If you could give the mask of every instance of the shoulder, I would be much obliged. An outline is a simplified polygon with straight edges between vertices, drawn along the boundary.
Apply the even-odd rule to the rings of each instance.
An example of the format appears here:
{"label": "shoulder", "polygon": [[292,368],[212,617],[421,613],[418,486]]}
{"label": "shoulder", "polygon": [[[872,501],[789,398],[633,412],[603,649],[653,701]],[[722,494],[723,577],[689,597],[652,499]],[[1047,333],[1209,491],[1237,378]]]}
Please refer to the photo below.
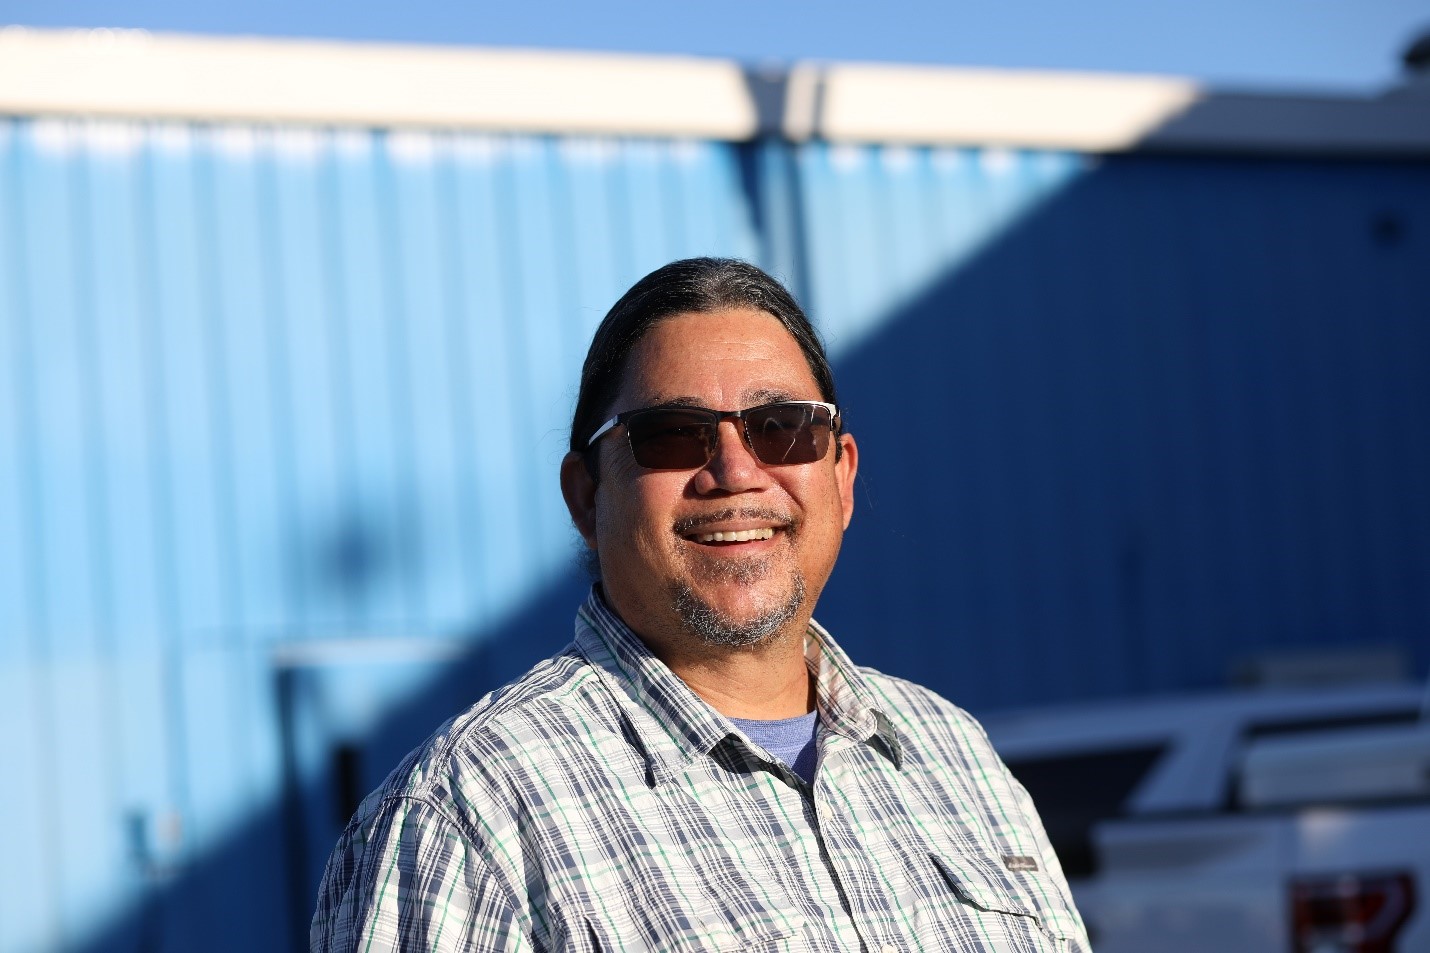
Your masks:
{"label": "shoulder", "polygon": [[874,703],[889,721],[899,745],[901,764],[927,783],[964,802],[1001,815],[1012,805],[1021,805],[1026,797],[989,740],[987,733],[974,716],[937,693],[921,685],[869,669],[860,670],[874,698]]}
{"label": "shoulder", "polygon": [[352,824],[373,823],[380,814],[419,803],[474,838],[480,835],[474,824],[477,817],[488,827],[524,798],[532,778],[551,765],[568,761],[579,751],[591,748],[602,737],[621,736],[621,715],[596,669],[573,644],[512,682],[492,692],[439,727],[428,739],[405,757],[377,790],[364,800]]}
{"label": "shoulder", "polygon": [[[425,928],[423,920],[391,897],[419,896],[441,909],[457,887],[462,896],[481,896],[493,915],[492,923],[507,923],[526,933],[532,929],[520,900],[528,873],[520,835],[532,816],[549,807],[554,787],[562,785],[563,772],[596,770],[591,766],[620,761],[620,714],[598,671],[573,645],[451,718],[400,762],[379,788],[368,795],[348,824],[328,860],[313,925],[314,949],[349,949],[343,937],[407,934]],[[395,893],[383,886],[391,882],[402,884]]]}
{"label": "shoulder", "polygon": [[874,703],[885,715],[899,734],[926,744],[961,747],[972,751],[992,753],[992,746],[984,729],[974,716],[933,690],[911,681],[888,675],[868,667],[860,667],[860,673],[873,696]]}

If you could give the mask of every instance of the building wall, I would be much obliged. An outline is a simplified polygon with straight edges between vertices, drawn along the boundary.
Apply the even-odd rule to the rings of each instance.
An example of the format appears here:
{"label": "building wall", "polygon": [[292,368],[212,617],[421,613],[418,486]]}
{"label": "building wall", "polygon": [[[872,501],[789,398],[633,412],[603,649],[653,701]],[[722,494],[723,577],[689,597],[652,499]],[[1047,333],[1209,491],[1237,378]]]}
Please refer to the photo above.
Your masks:
{"label": "building wall", "polygon": [[0,121],[0,711],[5,813],[30,821],[0,829],[0,950],[297,949],[323,848],[336,834],[340,806],[446,715],[564,639],[579,581],[555,477],[585,344],[604,311],[634,279],[664,261],[696,253],[763,261],[798,289],[828,337],[849,422],[863,449],[858,513],[819,614],[861,661],[932,684],[971,708],[1214,686],[1238,654],[1271,647],[1395,644],[1426,668],[1430,596],[1430,375],[1430,169],[1424,162],[1088,155],[1046,150],[556,136],[36,118]]}
{"label": "building wall", "polygon": [[863,440],[861,506],[821,609],[860,657],[926,683],[974,708],[1220,686],[1236,663],[1259,653],[1371,646],[1397,647],[1420,676],[1430,662],[1430,391],[1430,167],[1419,163],[1123,155],[1091,160],[1045,154],[811,146],[802,149],[810,233],[810,304],[830,327],[850,429]]}
{"label": "building wall", "polygon": [[[7,826],[0,852],[25,859],[0,873],[4,950],[64,948],[141,898],[280,792],[286,751],[274,687],[280,652],[320,639],[461,642],[516,613],[568,564],[574,548],[555,478],[586,340],[605,309],[632,280],[666,260],[699,253],[752,257],[756,250],[731,147],[699,142],[40,120],[0,122],[0,647],[6,811],[35,823]],[[234,948],[263,949],[273,883],[253,880],[251,900]],[[416,686],[398,674],[366,684],[373,711]],[[164,948],[215,949],[179,928]]]}

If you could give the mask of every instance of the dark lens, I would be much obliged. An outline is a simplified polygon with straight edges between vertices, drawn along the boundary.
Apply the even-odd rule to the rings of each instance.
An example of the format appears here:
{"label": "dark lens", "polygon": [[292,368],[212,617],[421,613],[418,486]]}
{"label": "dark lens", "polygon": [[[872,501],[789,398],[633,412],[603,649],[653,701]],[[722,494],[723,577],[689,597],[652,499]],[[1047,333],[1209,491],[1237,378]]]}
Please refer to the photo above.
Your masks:
{"label": "dark lens", "polygon": [[810,463],[823,458],[827,450],[832,426],[832,418],[826,407],[800,403],[777,403],[753,409],[745,415],[746,428],[752,451],[763,463],[771,465]]}
{"label": "dark lens", "polygon": [[633,414],[625,421],[634,458],[639,465],[652,469],[689,469],[703,467],[711,458],[717,425],[711,415],[692,410],[656,408]]}

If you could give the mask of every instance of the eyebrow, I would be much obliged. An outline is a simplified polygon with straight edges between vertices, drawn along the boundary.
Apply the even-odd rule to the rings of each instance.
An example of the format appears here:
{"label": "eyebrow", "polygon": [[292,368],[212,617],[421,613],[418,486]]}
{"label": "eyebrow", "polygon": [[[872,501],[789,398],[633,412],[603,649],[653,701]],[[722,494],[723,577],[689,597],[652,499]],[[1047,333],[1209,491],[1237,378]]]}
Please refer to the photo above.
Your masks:
{"label": "eyebrow", "polygon": [[[745,408],[776,402],[800,399],[795,397],[787,391],[763,388],[745,394]],[[653,403],[642,405],[641,409],[648,409],[670,407],[680,407],[709,409],[698,396],[687,395],[679,395],[656,399]]]}

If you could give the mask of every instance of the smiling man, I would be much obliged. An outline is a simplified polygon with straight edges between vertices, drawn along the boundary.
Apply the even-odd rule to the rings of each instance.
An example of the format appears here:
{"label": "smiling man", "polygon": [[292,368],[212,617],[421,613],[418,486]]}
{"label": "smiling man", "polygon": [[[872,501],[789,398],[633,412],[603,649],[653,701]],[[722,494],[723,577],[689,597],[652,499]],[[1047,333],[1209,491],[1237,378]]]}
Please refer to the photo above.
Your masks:
{"label": "smiling man", "polygon": [[614,306],[597,331],[584,366],[561,488],[597,578],[567,649],[447,723],[363,802],[330,859],[310,937],[313,951],[681,951],[690,950],[1087,952],[1087,938],[1036,812],[969,715],[926,689],[854,665],[812,616],[852,514],[858,447],[844,427],[827,358],[804,313],[776,280],[742,261],[694,259],[671,264],[642,279]]}

